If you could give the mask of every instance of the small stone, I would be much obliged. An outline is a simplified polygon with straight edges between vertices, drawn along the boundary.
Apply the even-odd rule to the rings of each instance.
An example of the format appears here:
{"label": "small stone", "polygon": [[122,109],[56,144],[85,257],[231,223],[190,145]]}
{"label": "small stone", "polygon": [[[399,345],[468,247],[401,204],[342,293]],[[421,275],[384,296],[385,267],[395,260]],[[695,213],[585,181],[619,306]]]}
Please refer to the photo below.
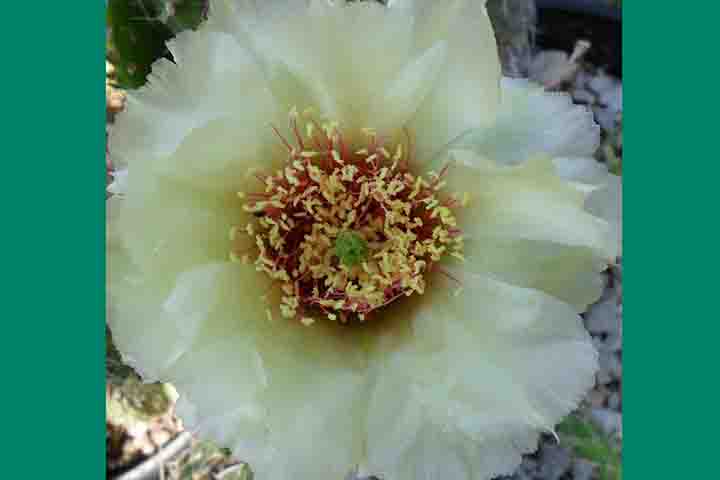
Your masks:
{"label": "small stone", "polygon": [[602,366],[602,359],[601,362],[600,368],[596,375],[596,381],[598,385],[607,385],[612,383],[613,379],[608,370]]}
{"label": "small stone", "polygon": [[605,107],[598,107],[593,107],[593,112],[596,120],[599,125],[606,131],[613,131],[616,129],[618,116],[617,115],[617,111],[611,110]]}
{"label": "small stone", "polygon": [[598,388],[593,390],[588,394],[588,400],[590,404],[593,408],[600,408],[604,407],[607,397],[607,392],[602,385]]}
{"label": "small stone", "polygon": [[608,409],[599,409],[598,408],[590,410],[590,418],[605,434],[610,435],[616,434],[621,436],[622,428],[622,414]]}
{"label": "small stone", "polygon": [[601,345],[600,349],[601,348],[610,352],[617,353],[622,351],[622,331],[616,334],[614,333],[608,334],[604,340],[600,341]]}
{"label": "small stone", "polygon": [[609,396],[608,401],[608,408],[613,409],[611,410],[620,411],[621,401],[620,393],[618,392],[614,392]]}
{"label": "small stone", "polygon": [[622,366],[620,360],[616,354],[601,347],[599,350],[599,369],[597,375],[597,382],[601,385],[606,385],[613,382],[612,381],[621,379],[622,373]]}
{"label": "small stone", "polygon": [[540,458],[541,465],[539,471],[539,477],[548,480],[558,480],[571,468],[571,455],[569,450],[561,446],[555,445],[546,445],[542,450]]}
{"label": "small stone", "polygon": [[602,94],[616,87],[619,82],[620,81],[616,78],[606,74],[602,69],[598,74],[593,77],[588,83],[588,87],[592,90],[600,94]]}
{"label": "small stone", "polygon": [[595,95],[587,90],[583,89],[574,89],[572,93],[573,100],[577,103],[590,104],[594,104],[596,99]]}
{"label": "small stone", "polygon": [[535,460],[531,458],[526,458],[523,462],[525,470],[529,472],[535,471],[538,467],[538,462]]}
{"label": "small stone", "polygon": [[585,89],[593,79],[593,75],[587,71],[581,69],[575,78],[574,85],[576,89]]}
{"label": "small stone", "polygon": [[594,467],[593,463],[587,460],[583,459],[576,459],[573,464],[573,480],[591,480],[593,475]]}
{"label": "small stone", "polygon": [[612,296],[607,299],[591,306],[585,317],[585,324],[587,329],[594,334],[617,334],[619,330],[617,300]]}
{"label": "small stone", "polygon": [[622,84],[616,84],[614,87],[604,92],[603,93],[600,98],[600,103],[606,105],[609,110],[615,112],[622,112],[623,109],[622,104]]}

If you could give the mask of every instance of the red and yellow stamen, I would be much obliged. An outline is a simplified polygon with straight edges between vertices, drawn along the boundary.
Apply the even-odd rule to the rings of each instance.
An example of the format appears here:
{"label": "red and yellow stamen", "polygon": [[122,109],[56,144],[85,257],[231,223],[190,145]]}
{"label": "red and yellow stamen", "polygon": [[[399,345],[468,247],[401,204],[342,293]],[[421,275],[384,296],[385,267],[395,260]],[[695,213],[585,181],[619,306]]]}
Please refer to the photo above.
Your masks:
{"label": "red and yellow stamen", "polygon": [[446,254],[463,261],[463,238],[453,211],[468,201],[467,193],[461,197],[443,195],[445,168],[438,173],[430,172],[426,177],[413,175],[410,170],[412,151],[401,142],[391,150],[386,147],[376,133],[368,129],[363,130],[364,148],[354,149],[344,138],[337,123],[329,122],[321,125],[313,119],[307,121],[303,135],[297,125],[299,115],[294,111],[290,115],[295,147],[274,129],[290,153],[284,168],[274,174],[257,177],[264,185],[264,192],[238,194],[244,201],[244,209],[253,214],[253,220],[247,225],[232,227],[231,239],[244,234],[252,238],[257,253],[253,256],[232,251],[230,259],[253,264],[277,283],[282,292],[279,308],[282,317],[299,319],[304,325],[311,325],[318,316],[341,322],[354,320],[365,321],[381,308],[402,297],[424,293],[426,288],[425,275]]}

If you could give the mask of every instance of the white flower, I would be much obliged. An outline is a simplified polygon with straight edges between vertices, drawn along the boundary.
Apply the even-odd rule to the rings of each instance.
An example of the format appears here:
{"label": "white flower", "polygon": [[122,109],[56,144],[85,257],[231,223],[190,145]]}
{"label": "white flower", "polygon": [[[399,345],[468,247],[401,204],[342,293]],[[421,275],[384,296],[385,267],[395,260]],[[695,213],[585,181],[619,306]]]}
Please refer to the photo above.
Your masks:
{"label": "white flower", "polygon": [[294,0],[212,2],[209,21],[196,32],[182,33],[168,45],[177,63],[157,61],[147,87],[128,95],[127,111],[119,116],[109,142],[114,163],[124,169],[108,203],[110,324],[117,347],[146,380],[172,382],[181,394],[179,410],[188,428],[233,449],[236,456],[251,463],[259,479],[340,479],[353,465],[392,480],[439,479],[485,479],[512,471],[524,453],[534,450],[539,432],[550,432],[592,386],[598,358],[578,314],[597,299],[602,288],[600,273],[616,254],[618,181],[591,158],[599,137],[591,114],[562,94],[550,94],[524,81],[501,79],[493,33],[482,1],[397,0],[386,7],[376,4]]}

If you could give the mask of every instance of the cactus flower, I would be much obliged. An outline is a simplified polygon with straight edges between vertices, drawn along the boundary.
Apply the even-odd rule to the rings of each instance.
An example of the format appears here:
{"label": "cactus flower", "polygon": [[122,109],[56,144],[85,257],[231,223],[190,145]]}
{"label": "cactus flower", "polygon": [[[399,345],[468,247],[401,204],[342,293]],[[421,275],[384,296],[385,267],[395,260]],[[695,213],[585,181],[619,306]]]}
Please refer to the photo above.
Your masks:
{"label": "cactus flower", "polygon": [[116,175],[108,202],[108,264],[109,324],[120,352],[146,381],[172,382],[180,394],[178,411],[187,428],[232,450],[251,464],[259,480],[341,480],[352,468],[394,480],[437,479],[487,479],[514,471],[524,453],[535,450],[538,438],[574,408],[594,382],[598,356],[578,314],[598,298],[603,287],[601,272],[617,254],[617,180],[591,158],[600,136],[591,114],[561,93],[548,93],[527,81],[502,78],[492,29],[482,1],[391,0],[388,4],[319,0],[211,1],[208,20],[195,31],[181,33],[167,45],[175,59],[155,62],[147,85],[128,95],[126,110],[118,116],[109,141]]}

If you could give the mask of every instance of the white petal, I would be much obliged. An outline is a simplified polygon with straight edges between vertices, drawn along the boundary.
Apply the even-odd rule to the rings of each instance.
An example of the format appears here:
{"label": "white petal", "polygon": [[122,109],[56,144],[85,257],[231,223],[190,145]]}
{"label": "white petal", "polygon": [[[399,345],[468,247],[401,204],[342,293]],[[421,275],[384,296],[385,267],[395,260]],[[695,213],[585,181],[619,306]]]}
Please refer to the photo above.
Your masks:
{"label": "white petal", "polygon": [[495,123],[487,128],[477,129],[467,133],[454,144],[457,146],[470,147],[479,154],[508,165],[518,164],[538,154],[543,154],[554,157],[592,156],[599,144],[600,127],[594,122],[592,112],[583,106],[573,104],[569,94],[558,92],[546,92],[540,87],[526,80],[503,78],[501,92],[502,99],[500,109]]}
{"label": "white petal", "polygon": [[598,162],[593,157],[558,157],[553,159],[557,174],[561,177],[569,181],[583,183],[593,185],[603,185],[607,183],[608,179],[608,170],[606,166]]}
{"label": "white petal", "polygon": [[140,89],[129,93],[125,110],[119,114],[109,136],[110,151],[114,166],[124,166],[139,157],[142,161],[149,156],[165,156],[173,152],[191,130],[228,113],[241,111],[248,98],[256,104],[269,97],[269,92],[263,88],[264,79],[248,52],[228,34],[215,32],[207,27],[202,27],[197,31],[180,33],[168,46],[176,57],[177,64],[165,59],[160,59],[154,64],[146,85]]}
{"label": "white petal", "polygon": [[241,336],[230,336],[190,349],[169,369],[164,372],[163,379],[171,381],[181,394],[183,412],[191,414],[183,417],[187,429],[229,447],[236,447],[235,453],[239,455],[261,455],[267,447],[268,433],[266,411],[258,401],[259,392],[266,386],[266,378],[260,357],[251,342]]}
{"label": "white petal", "polygon": [[128,170],[128,190],[122,201],[116,220],[120,236],[118,240],[140,270],[165,282],[173,282],[177,275],[195,265],[227,259],[231,248],[229,237],[230,228],[243,222],[247,215],[241,208],[241,201],[235,196],[221,196],[183,186],[177,183],[158,177],[151,172],[149,164],[138,163]]}
{"label": "white petal", "polygon": [[122,195],[126,192],[127,188],[127,168],[118,170],[112,172],[113,179],[112,183],[108,186],[107,191],[112,194],[118,195]]}
{"label": "white petal", "polygon": [[486,126],[494,120],[499,102],[500,67],[494,34],[483,1],[455,0],[449,5],[442,2],[421,1],[415,8],[417,18],[415,46],[422,50],[433,44],[443,40],[448,42],[448,63],[438,79],[435,87],[421,107],[411,125],[416,137],[416,152],[421,162],[429,160],[449,142],[469,129]]}
{"label": "white petal", "polygon": [[447,56],[447,46],[445,42],[438,42],[405,67],[391,84],[383,96],[375,100],[369,116],[373,121],[373,127],[381,132],[399,129],[411,118],[434,85],[437,77],[442,68]]}
{"label": "white petal", "polygon": [[587,200],[586,205],[587,210],[595,215],[608,221],[611,227],[611,238],[615,239],[617,247],[616,256],[622,255],[622,181],[621,177],[610,174],[606,187],[590,194]]}
{"label": "white petal", "polygon": [[[259,297],[268,285],[258,273],[235,264],[208,264],[183,272],[171,289],[158,289],[152,280],[136,273],[132,277],[119,269],[125,265],[111,256],[112,275],[110,327],[118,347],[124,352],[129,352],[132,365],[139,366],[146,381],[171,381],[181,393],[180,412],[187,428],[224,445],[236,448],[236,453],[260,459],[267,454],[268,424],[263,406],[258,400],[260,392],[267,387],[267,376],[260,356],[251,336],[245,335],[244,326],[266,318]],[[246,282],[242,287],[232,281],[239,276]],[[225,326],[223,334],[217,335],[218,322]]]}
{"label": "white petal", "polygon": [[585,207],[588,212],[607,221],[612,231],[611,236],[615,241],[618,250],[616,255],[621,255],[622,243],[622,186],[621,177],[608,173],[607,167],[591,158],[555,158],[554,162],[559,176],[576,183],[579,187],[589,186]]}
{"label": "white petal", "polygon": [[293,407],[291,418],[272,418],[272,443],[278,454],[270,462],[255,469],[259,478],[282,480],[290,478],[302,480],[330,479],[343,479],[354,465],[361,461],[364,444],[362,432],[364,415],[367,407],[367,388],[362,375],[328,375],[322,383],[313,383],[307,386],[302,393],[284,401]]}
{"label": "white petal", "polygon": [[539,432],[550,430],[557,421],[575,407],[594,381],[594,373],[597,367],[597,355],[579,317],[572,308],[538,291],[511,286],[482,276],[452,272],[460,275],[464,290],[462,295],[430,304],[433,321],[416,326],[415,333],[419,338],[430,336],[437,342],[438,329],[442,329],[445,348],[432,355],[411,346],[388,358],[379,375],[368,412],[368,470],[399,480],[411,480],[446,470],[467,479],[488,479],[497,475],[510,473],[521,460],[521,455],[533,449]]}
{"label": "white petal", "polygon": [[488,237],[494,239],[520,239],[551,242],[572,246],[591,248],[607,259],[613,258],[616,246],[609,224],[605,221],[592,215],[584,210],[585,195],[559,178],[551,161],[538,159],[513,167],[500,167],[489,161],[465,152],[455,151],[452,155],[467,166],[455,162],[448,170],[448,189],[458,192],[468,192],[473,196],[467,212],[461,211],[461,226],[465,235],[472,240]]}
{"label": "white petal", "polygon": [[180,143],[172,154],[147,160],[153,160],[156,174],[179,180],[193,187],[209,190],[216,193],[233,194],[244,189],[248,179],[248,172],[253,169],[268,172],[278,167],[278,162],[287,151],[272,130],[268,108],[272,113],[272,106],[255,105],[249,100],[244,112],[238,115],[224,116],[208,122],[191,130]]}
{"label": "white petal", "polygon": [[295,15],[305,10],[310,2],[306,0],[209,0],[209,22],[222,31],[235,31],[239,28],[247,28],[261,21],[268,21],[277,16],[290,15]]}
{"label": "white petal", "polygon": [[540,290],[574,306],[578,312],[582,312],[599,298],[605,284],[601,273],[607,266],[607,262],[590,248],[564,245],[552,242],[532,240],[484,237],[477,239],[469,239],[465,241],[464,254],[466,261],[463,266],[466,270],[476,273],[488,273],[511,284]]}
{"label": "white petal", "polygon": [[[338,8],[322,1],[312,3],[311,7],[294,15],[283,16],[262,24],[264,28],[246,30],[260,55],[268,65],[283,64],[304,84],[322,86],[334,100],[332,111],[319,111],[324,115],[333,115],[346,128],[372,127],[372,120],[369,116],[371,103],[395,77],[411,57],[412,25],[406,16],[372,2],[359,2]],[[300,111],[310,107],[320,110],[324,105],[309,105],[297,104]],[[306,100],[301,96],[298,101]]]}
{"label": "white petal", "polygon": [[268,83],[277,103],[285,112],[289,112],[294,108],[306,108],[311,106],[330,118],[336,118],[338,114],[335,101],[322,81],[306,74],[297,67],[292,67],[281,61],[276,61],[268,64]]}
{"label": "white petal", "polygon": [[[234,447],[236,454],[251,455],[248,459],[261,477],[281,480],[290,477],[308,480],[331,474],[340,479],[362,457],[362,436],[357,434],[361,428],[366,404],[364,367],[367,354],[357,336],[351,338],[335,324],[320,322],[309,328],[296,321],[279,318],[269,279],[249,266],[227,263],[202,266],[181,275],[173,291],[164,301],[164,307],[180,324],[190,317],[200,322],[192,344],[169,369],[164,369],[162,380],[172,382],[178,389],[192,429],[224,445]],[[275,310],[274,319],[268,320],[265,310],[271,306]],[[266,303],[260,298],[267,293],[270,297]]]}
{"label": "white petal", "polygon": [[146,381],[154,381],[186,351],[194,339],[186,334],[194,328],[184,328],[175,322],[175,318],[163,312],[162,303],[169,290],[167,286],[144,277],[133,264],[129,257],[122,250],[111,243],[108,247],[107,261],[108,279],[108,316],[107,320],[113,335],[113,341],[122,354],[124,361],[138,371]]}

